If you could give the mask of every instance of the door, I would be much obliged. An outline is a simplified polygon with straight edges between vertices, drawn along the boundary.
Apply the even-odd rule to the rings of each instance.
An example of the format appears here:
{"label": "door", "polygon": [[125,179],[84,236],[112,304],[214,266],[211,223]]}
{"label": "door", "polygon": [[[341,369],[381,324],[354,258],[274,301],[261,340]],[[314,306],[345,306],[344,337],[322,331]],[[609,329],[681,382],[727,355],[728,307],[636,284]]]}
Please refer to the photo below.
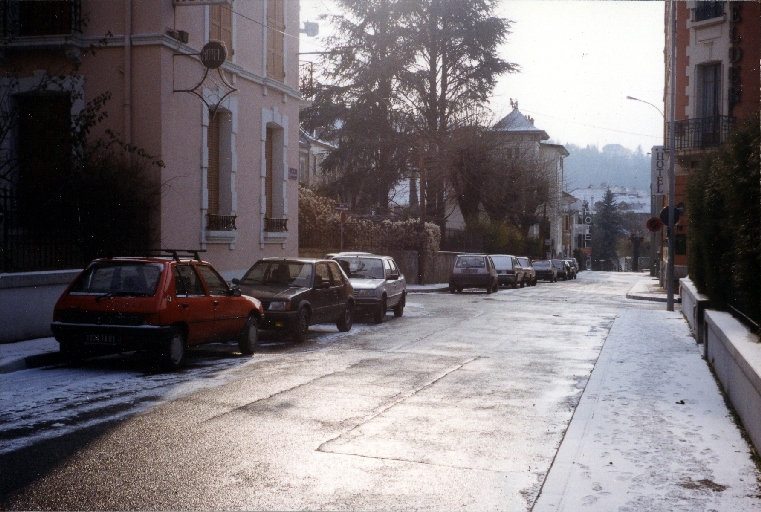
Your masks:
{"label": "door", "polygon": [[242,330],[247,318],[248,311],[243,311],[243,302],[232,296],[229,288],[223,278],[211,267],[207,265],[195,265],[204,281],[210,297],[215,316],[214,329],[217,336],[223,341],[227,341],[236,337]]}
{"label": "door", "polygon": [[188,326],[188,337],[187,341],[189,345],[196,344],[213,339],[215,332],[215,314],[211,297],[207,295],[200,277],[191,264],[181,264],[174,267],[175,284],[177,301],[175,307],[179,310],[179,315]]}
{"label": "door", "polygon": [[343,274],[340,269],[337,263],[331,261],[328,265],[331,272],[331,285],[332,295],[331,318],[337,320],[344,314],[344,308],[348,301],[347,293]]}
{"label": "door", "polygon": [[332,287],[331,276],[327,263],[323,262],[319,262],[315,264],[315,275],[313,295],[313,315],[314,321],[311,323],[323,323],[333,320],[332,312],[334,308],[335,296],[335,291]]}

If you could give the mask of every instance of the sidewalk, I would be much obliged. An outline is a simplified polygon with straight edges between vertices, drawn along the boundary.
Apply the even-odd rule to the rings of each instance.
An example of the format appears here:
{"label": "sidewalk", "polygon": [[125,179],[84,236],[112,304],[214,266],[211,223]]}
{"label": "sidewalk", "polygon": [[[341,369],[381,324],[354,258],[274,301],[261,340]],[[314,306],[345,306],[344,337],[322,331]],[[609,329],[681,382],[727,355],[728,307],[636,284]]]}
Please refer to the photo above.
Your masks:
{"label": "sidewalk", "polygon": [[761,475],[752,462],[749,447],[732,420],[715,380],[701,354],[702,350],[691,336],[688,325],[679,312],[629,309],[621,311],[608,336],[534,507],[533,512],[593,510],[670,511],[676,510],[761,511]]}
{"label": "sidewalk", "polygon": [[[625,298],[640,300],[645,300],[661,302],[667,302],[667,291],[661,287],[657,277],[642,277],[627,293]],[[681,303],[681,299],[679,295],[679,290],[675,290],[674,303]]]}

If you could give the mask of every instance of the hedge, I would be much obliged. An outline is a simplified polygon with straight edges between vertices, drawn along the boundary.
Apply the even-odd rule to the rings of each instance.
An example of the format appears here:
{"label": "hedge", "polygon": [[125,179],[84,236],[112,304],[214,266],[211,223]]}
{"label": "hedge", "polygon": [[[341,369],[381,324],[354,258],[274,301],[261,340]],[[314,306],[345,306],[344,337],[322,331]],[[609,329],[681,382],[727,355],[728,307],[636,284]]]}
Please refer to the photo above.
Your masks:
{"label": "hedge", "polygon": [[[424,230],[417,220],[395,221],[385,220],[378,222],[354,217],[348,212],[343,231],[343,250],[378,252],[385,250],[418,250],[430,255],[439,250],[441,237],[440,228],[432,223],[426,223]],[[326,252],[337,251],[341,246],[341,228],[339,212],[334,209],[335,201],[318,195],[308,188],[301,187],[299,191],[299,244],[301,248],[320,249]]]}
{"label": "hedge", "polygon": [[744,121],[726,144],[703,162],[701,166],[689,179],[687,192],[688,232],[688,272],[697,289],[708,296],[713,307],[724,309],[730,306],[741,311],[756,323],[761,323],[761,184],[759,150],[761,139],[758,112]]}

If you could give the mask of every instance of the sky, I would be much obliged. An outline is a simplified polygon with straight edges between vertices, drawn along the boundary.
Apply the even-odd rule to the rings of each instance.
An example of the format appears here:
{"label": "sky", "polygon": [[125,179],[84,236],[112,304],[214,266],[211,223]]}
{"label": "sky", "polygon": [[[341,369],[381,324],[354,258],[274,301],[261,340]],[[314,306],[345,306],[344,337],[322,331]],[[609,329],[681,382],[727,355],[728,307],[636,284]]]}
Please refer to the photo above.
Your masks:
{"label": "sky", "polygon": [[[663,105],[664,71],[664,3],[656,1],[504,0],[499,3],[496,15],[513,21],[507,41],[500,49],[501,58],[520,66],[521,72],[502,76],[494,90],[489,105],[497,120],[511,112],[510,99],[518,100],[520,111],[534,118],[535,126],[546,131],[553,142],[580,146],[618,144],[633,150],[640,146],[645,154],[662,139]],[[320,38],[330,33],[330,26],[317,20],[321,13],[341,13],[332,0],[301,0],[301,21],[319,21],[321,34],[315,38],[300,37],[300,52],[327,50]],[[655,105],[629,100],[627,96],[635,97]],[[300,59],[312,60],[313,56],[304,55]]]}

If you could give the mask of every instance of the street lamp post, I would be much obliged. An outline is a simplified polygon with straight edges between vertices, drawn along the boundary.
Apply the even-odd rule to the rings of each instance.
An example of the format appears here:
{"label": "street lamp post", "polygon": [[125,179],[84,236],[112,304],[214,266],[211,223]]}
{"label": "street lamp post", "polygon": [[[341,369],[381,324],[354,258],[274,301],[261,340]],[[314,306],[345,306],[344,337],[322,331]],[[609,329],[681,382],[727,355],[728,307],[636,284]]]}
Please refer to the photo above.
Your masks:
{"label": "street lamp post", "polygon": [[[658,275],[656,272],[656,263],[658,252],[656,252],[656,234],[654,233],[650,233],[650,248],[651,266],[650,273],[651,277]],[[630,96],[626,96],[627,99],[641,102],[651,106],[658,111],[658,112],[662,117],[663,124],[664,126],[666,121],[664,113],[654,104],[644,100]],[[653,186],[652,182],[650,186],[651,192],[651,216],[656,216],[656,211]]]}

